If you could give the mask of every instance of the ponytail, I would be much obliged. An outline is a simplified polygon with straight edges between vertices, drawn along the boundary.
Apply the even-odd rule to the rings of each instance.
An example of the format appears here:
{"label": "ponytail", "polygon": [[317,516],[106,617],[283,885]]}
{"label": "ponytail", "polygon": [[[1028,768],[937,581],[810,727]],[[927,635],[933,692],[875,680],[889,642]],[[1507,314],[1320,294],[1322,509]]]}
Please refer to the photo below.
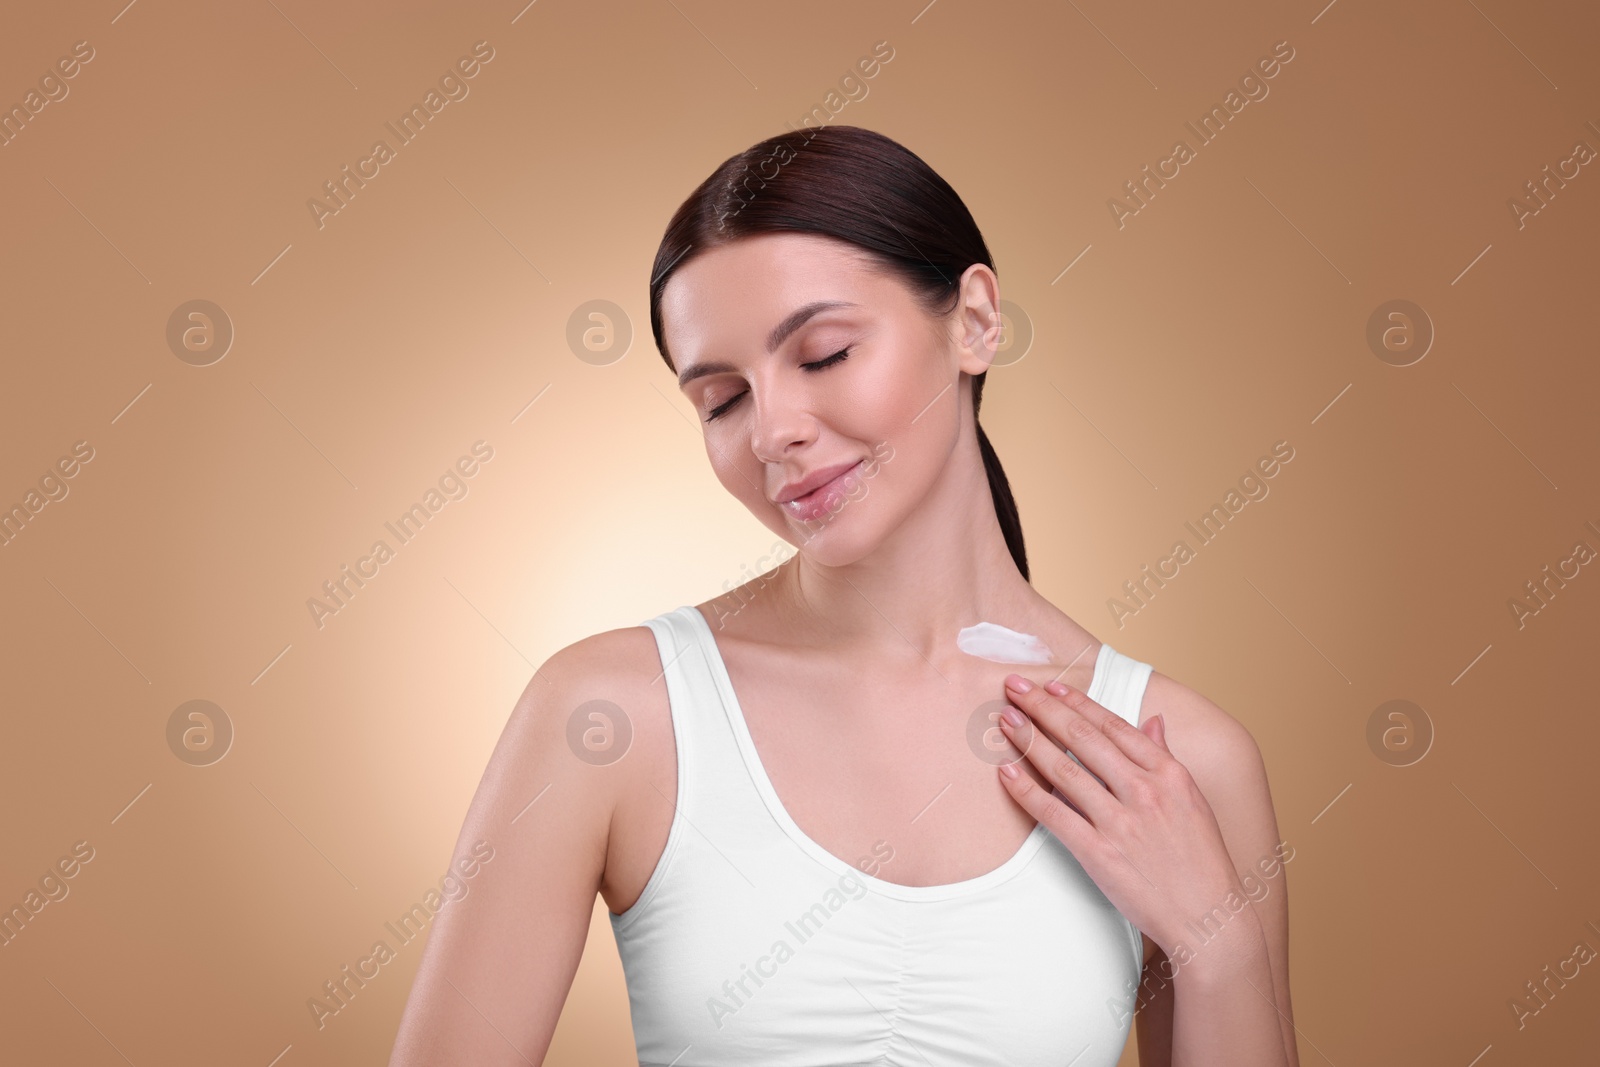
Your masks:
{"label": "ponytail", "polygon": [[1010,554],[1024,580],[1031,581],[1024,544],[1018,508],[997,454],[977,417],[986,372],[973,377],[974,417],[978,443],[996,514]]}

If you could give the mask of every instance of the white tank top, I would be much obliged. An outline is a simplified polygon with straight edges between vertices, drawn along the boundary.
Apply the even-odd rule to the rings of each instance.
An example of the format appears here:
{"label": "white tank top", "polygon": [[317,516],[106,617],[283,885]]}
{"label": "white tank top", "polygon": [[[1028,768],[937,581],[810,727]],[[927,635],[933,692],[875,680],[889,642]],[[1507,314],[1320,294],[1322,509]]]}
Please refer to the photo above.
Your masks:
{"label": "white tank top", "polygon": [[[1141,935],[1100,890],[1047,826],[1038,823],[1014,856],[984,875],[945,885],[907,886],[877,878],[826,851],[802,831],[783,807],[760,761],[709,625],[696,607],[688,605],[646,621],[658,642],[677,749],[677,798],[666,847],[638,900],[622,914],[609,913],[626,979],[638,1058],[642,1067],[973,1067],[984,1063],[1014,1067],[1115,1067],[1127,1040],[1142,962]],[[1151,668],[1102,644],[1087,694],[1134,724]]]}

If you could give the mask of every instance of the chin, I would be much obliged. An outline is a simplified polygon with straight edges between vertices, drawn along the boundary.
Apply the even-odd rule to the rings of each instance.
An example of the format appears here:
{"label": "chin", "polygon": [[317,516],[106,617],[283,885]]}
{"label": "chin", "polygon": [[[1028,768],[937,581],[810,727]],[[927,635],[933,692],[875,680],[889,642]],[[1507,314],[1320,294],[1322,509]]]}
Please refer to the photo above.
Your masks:
{"label": "chin", "polygon": [[824,521],[802,525],[779,513],[770,527],[808,559],[821,566],[838,567],[854,563],[867,556],[880,543],[882,532],[869,514],[852,503]]}

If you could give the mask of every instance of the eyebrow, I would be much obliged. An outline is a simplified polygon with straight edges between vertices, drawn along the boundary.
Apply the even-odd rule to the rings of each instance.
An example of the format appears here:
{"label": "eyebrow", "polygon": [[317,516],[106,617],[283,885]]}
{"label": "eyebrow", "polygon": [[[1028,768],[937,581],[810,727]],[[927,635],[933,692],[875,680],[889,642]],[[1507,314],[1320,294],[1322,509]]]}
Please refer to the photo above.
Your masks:
{"label": "eyebrow", "polygon": [[[765,342],[765,351],[771,353],[806,322],[819,313],[838,308],[853,308],[862,306],[852,302],[837,300],[819,300],[804,305],[789,314],[772,329]],[[733,371],[738,368],[726,362],[714,361],[696,364],[684,370],[679,377],[679,389],[697,378],[711,374]]]}

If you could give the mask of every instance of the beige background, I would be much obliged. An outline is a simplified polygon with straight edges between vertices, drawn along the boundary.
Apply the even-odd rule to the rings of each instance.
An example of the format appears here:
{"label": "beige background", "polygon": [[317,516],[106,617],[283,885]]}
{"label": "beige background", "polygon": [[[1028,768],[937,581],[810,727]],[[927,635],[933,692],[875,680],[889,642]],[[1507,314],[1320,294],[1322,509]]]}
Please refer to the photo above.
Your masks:
{"label": "beige background", "polygon": [[[1582,941],[1600,950],[1600,866],[1595,855],[1596,702],[1586,676],[1600,633],[1600,566],[1587,565],[1521,627],[1507,603],[1582,541],[1600,550],[1595,303],[1600,164],[1589,163],[1520,229],[1507,201],[1581,142],[1600,150],[1600,9],[1578,2],[1235,2],[1213,9],[1108,3],[755,5],[688,1],[325,6],[296,0],[230,5],[113,2],[8,11],[0,37],[0,103],[17,103],[81,39],[95,55],[0,153],[5,239],[0,505],[18,504],[83,440],[94,455],[0,552],[5,625],[2,905],[10,909],[79,840],[95,855],[0,953],[6,1060],[83,1064],[383,1064],[423,945],[415,940],[319,1032],[305,1002],[439,879],[491,746],[534,668],[563,644],[719,593],[773,538],[715,484],[691,415],[650,342],[645,283],[669,213],[721,159],[802,119],[880,39],[895,55],[834,118],[895,136],[949,179],[985,229],[1004,290],[1035,330],[1024,359],[991,372],[983,418],[1018,492],[1038,589],[1112,645],[1201,690],[1249,726],[1264,750],[1291,862],[1293,989],[1304,1064],[1590,1063],[1600,1034],[1600,964],[1590,964],[1519,1030],[1508,1003]],[[626,993],[602,902],[548,1064],[623,1064],[631,1054]],[[1106,605],[1281,439],[1296,455],[1220,537],[1120,628]],[[454,101],[320,229],[306,205],[480,39],[495,53]],[[1296,58],[1120,230],[1106,204],[1283,39]],[[305,606],[480,439],[494,458],[321,629]],[[1392,367],[1367,346],[1368,317],[1394,298],[1422,306],[1437,336],[1419,363]],[[1367,720],[1393,698],[1419,704],[1436,736],[1421,762],[1393,767],[1368,747]],[[195,298],[220,305],[236,333],[222,360],[194,367],[167,346],[168,317]],[[197,698],[220,706],[236,734],[220,762],[188,766],[167,745],[173,710]],[[565,338],[573,310],[597,298],[619,305],[635,333],[627,354],[601,366],[578,358]]]}

